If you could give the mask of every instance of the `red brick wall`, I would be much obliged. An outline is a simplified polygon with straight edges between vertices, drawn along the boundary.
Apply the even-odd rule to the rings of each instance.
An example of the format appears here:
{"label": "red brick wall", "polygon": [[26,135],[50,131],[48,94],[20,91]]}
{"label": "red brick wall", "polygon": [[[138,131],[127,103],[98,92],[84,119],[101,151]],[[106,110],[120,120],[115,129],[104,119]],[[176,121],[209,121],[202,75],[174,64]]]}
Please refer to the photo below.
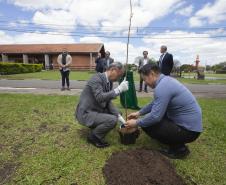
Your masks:
{"label": "red brick wall", "polygon": [[[73,70],[89,70],[90,68],[90,56],[88,55],[73,55],[72,53],[71,57],[72,55],[72,63],[70,68]],[[53,56],[52,57],[53,65],[54,69],[58,69],[57,57],[59,56],[55,55]],[[95,67],[95,59],[93,56],[92,69],[96,68]]]}

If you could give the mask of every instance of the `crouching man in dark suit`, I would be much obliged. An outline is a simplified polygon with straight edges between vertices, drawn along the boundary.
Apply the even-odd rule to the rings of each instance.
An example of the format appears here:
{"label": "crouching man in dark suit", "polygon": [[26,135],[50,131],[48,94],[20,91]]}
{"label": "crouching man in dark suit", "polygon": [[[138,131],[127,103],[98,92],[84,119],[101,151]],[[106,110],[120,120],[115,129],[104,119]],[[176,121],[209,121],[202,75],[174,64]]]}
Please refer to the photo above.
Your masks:
{"label": "crouching man in dark suit", "polygon": [[112,90],[110,88],[110,83],[116,81],[123,75],[124,71],[123,64],[116,62],[111,64],[110,64],[105,73],[98,73],[93,76],[87,83],[80,97],[79,103],[76,109],[75,115],[80,124],[90,127],[91,131],[87,139],[88,142],[99,148],[109,147],[109,145],[104,139],[107,133],[115,127],[118,121],[123,124],[126,122],[112,103],[111,100],[118,96],[119,94],[128,90],[128,81],[124,81],[116,88]]}

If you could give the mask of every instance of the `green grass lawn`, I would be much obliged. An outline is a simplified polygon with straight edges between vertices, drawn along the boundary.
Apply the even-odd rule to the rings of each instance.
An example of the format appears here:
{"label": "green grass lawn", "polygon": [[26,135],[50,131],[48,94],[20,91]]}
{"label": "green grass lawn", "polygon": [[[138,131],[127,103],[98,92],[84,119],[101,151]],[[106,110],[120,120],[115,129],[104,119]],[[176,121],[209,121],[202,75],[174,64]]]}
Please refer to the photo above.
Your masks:
{"label": "green grass lawn", "polygon": [[[205,80],[198,80],[193,78],[194,76],[198,76],[194,73],[184,73],[183,72],[182,77],[193,77],[191,78],[177,78],[180,82],[184,83],[195,84],[214,84],[212,83],[217,84],[226,84],[226,74],[217,74],[205,73],[205,77],[207,77]],[[209,76],[211,78],[224,78],[222,79],[218,79],[212,80],[214,79],[208,79]]]}
{"label": "green grass lawn", "polygon": [[[57,80],[61,79],[61,75],[59,71],[41,71],[43,72],[29,73],[18,74],[10,75],[4,75],[0,76],[0,79],[13,79],[17,80],[28,79],[34,79],[51,80]],[[82,71],[71,71],[70,74],[70,79],[73,80],[86,80],[90,78],[96,72]]]}
{"label": "green grass lawn", "polygon": [[[41,72],[33,73],[20,74],[8,75],[4,75],[0,76],[0,79],[13,79],[17,80],[28,79],[33,79],[52,80],[58,80],[61,78],[60,73],[59,71],[45,71]],[[226,79],[220,80],[209,80],[211,79],[200,80],[184,78],[176,78],[183,83],[194,84],[226,84]],[[70,79],[73,80],[87,80],[96,72],[82,71],[71,71],[70,75]],[[206,76],[211,77],[226,78],[226,74],[206,74]],[[134,79],[135,81],[139,81],[139,74],[136,72],[134,72]],[[185,76],[194,76],[193,72],[189,74],[187,73],[186,72]]]}
{"label": "green grass lawn", "polygon": [[225,79],[219,80],[211,80],[207,79],[203,80],[192,79],[184,78],[177,78],[177,81],[178,79],[181,83],[186,84],[220,84],[225,85],[226,83],[226,79],[224,80]]}
{"label": "green grass lawn", "polygon": [[[75,104],[79,101],[77,96],[60,96],[28,95],[17,95],[1,94],[0,97],[1,102],[0,107],[1,112],[0,117],[0,171],[9,173],[4,182],[0,172],[0,183],[1,182],[8,184],[34,185],[43,184],[69,184],[76,183],[79,185],[104,185],[104,178],[102,173],[102,169],[106,160],[110,157],[113,152],[135,148],[146,147],[152,149],[156,149],[160,148],[160,144],[149,138],[143,132],[134,146],[123,146],[118,141],[119,137],[116,128],[108,135],[107,140],[111,143],[111,147],[104,149],[98,149],[88,144],[83,136],[87,129],[78,124],[73,118]],[[203,111],[204,132],[196,142],[189,144],[191,150],[191,154],[186,160],[171,160],[180,174],[192,185],[192,181],[199,185],[222,185],[226,184],[226,178],[225,174],[226,168],[226,126],[225,122],[226,118],[226,99],[198,99]],[[148,98],[140,98],[140,106],[144,105],[151,100]],[[114,103],[121,109],[118,98]]]}
{"label": "green grass lawn", "polygon": [[[208,77],[215,77],[222,78],[226,78],[226,74],[221,74],[209,73],[205,73],[205,76]],[[190,73],[182,73],[182,76],[188,76],[192,77],[196,75],[196,74],[192,72]]]}

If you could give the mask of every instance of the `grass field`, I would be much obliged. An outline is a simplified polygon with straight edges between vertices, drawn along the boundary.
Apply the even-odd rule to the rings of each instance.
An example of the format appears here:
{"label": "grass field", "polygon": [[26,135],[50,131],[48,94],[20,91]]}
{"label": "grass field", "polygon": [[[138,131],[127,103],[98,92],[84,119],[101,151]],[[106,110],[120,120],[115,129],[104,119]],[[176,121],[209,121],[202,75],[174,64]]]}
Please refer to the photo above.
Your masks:
{"label": "grass field", "polygon": [[[28,79],[33,79],[52,80],[59,80],[61,77],[59,71],[45,71],[41,72],[33,73],[22,74],[8,75],[0,76],[0,79],[13,79],[17,80]],[[226,84],[226,79],[220,80],[212,80],[208,79],[202,80],[198,80],[191,78],[192,79],[186,78],[179,78],[177,79],[183,83],[196,84],[213,84],[211,83],[218,84]],[[73,80],[87,80],[96,72],[82,71],[72,71],[70,74],[70,79]],[[226,78],[226,74],[206,74],[207,77]],[[135,81],[139,81],[139,74],[136,72],[134,72],[134,79]],[[187,73],[182,75],[187,76],[194,76],[193,72],[189,74]]]}
{"label": "grass field", "polygon": [[[59,71],[41,71],[43,72],[30,73],[18,74],[10,75],[6,75],[0,76],[0,79],[13,79],[17,80],[28,79],[34,79],[51,80],[58,80],[62,77],[61,76]],[[90,78],[95,72],[81,71],[72,71],[70,74],[70,79],[73,80],[86,80]]]}
{"label": "grass field", "polygon": [[[1,102],[0,107],[1,112],[0,117],[0,182],[8,184],[34,185],[43,184],[69,184],[76,183],[79,185],[104,185],[104,178],[102,174],[102,169],[106,160],[110,157],[113,152],[134,148],[146,147],[154,149],[158,149],[161,146],[156,141],[152,140],[142,133],[136,144],[132,146],[124,146],[119,144],[117,130],[113,130],[106,139],[111,143],[111,147],[104,149],[98,149],[86,143],[84,135],[88,130],[76,123],[73,116],[75,104],[78,102],[78,97],[72,96],[17,95],[1,94],[0,97]],[[225,122],[226,118],[226,99],[198,99],[203,111],[204,132],[197,141],[189,145],[192,152],[190,156],[185,160],[172,160],[177,170],[190,184],[207,185],[226,185],[226,179],[225,173],[226,169],[226,126]],[[148,98],[140,98],[139,104],[142,106],[151,100]],[[118,98],[114,103],[121,108]]]}
{"label": "grass field", "polygon": [[177,78],[177,81],[178,79],[181,83],[188,84],[220,84],[225,85],[226,83],[226,79],[224,80],[225,79],[219,80],[211,80],[207,79],[203,80],[192,79],[186,78]]}
{"label": "grass field", "polygon": [[[205,75],[207,77],[213,77],[222,78],[226,78],[226,74],[222,74],[210,73],[206,72]],[[196,75],[196,73],[192,72],[190,73],[182,73],[182,76],[188,76],[192,77]]]}

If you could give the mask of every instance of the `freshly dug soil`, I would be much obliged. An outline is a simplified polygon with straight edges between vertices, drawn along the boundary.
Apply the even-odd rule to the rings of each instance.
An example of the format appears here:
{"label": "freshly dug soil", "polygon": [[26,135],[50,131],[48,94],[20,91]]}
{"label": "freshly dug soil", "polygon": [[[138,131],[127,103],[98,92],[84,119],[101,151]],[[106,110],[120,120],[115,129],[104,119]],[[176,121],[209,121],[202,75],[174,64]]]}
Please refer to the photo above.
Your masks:
{"label": "freshly dug soil", "polygon": [[143,149],[136,149],[134,150],[130,150],[113,154],[107,162],[103,169],[103,171],[106,181],[106,185],[186,185],[182,178],[178,175],[169,160],[156,151]]}

